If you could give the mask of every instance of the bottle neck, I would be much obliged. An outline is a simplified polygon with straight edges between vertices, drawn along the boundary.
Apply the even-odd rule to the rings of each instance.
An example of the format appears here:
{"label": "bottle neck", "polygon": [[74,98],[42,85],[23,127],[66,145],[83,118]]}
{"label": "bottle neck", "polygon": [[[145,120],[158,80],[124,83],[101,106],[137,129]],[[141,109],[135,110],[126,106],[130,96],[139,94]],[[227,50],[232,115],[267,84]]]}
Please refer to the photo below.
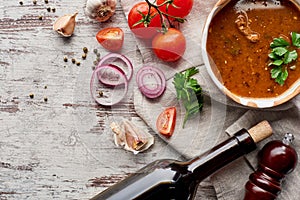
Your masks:
{"label": "bottle neck", "polygon": [[186,163],[189,172],[191,172],[189,176],[190,177],[198,182],[202,181],[204,179],[221,168],[227,164],[240,157],[252,151],[257,147],[255,143],[249,134],[247,130],[243,129],[238,132],[232,137],[211,149],[200,156],[195,158],[191,160]]}

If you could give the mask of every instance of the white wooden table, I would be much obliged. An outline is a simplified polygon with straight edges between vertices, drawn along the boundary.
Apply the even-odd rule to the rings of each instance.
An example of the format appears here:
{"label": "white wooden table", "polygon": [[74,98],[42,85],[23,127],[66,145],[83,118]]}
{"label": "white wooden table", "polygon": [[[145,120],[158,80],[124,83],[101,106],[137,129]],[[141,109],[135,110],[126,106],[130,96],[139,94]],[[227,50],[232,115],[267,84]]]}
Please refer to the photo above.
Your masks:
{"label": "white wooden table", "polygon": [[[127,25],[125,17],[119,5],[116,13],[108,23],[100,24],[89,19],[84,14],[83,9],[85,0],[49,0],[49,4],[42,0],[37,0],[37,4],[33,5],[33,0],[22,0],[23,6],[16,0],[2,0],[0,6],[0,199],[88,199],[99,192],[150,162],[162,158],[179,158],[181,157],[157,137],[155,137],[155,145],[145,153],[136,155],[115,147],[113,142],[112,133],[108,126],[109,120],[116,116],[127,118],[131,118],[147,128],[136,114],[133,105],[132,98],[128,98],[128,102],[121,106],[110,108],[104,108],[96,105],[89,95],[89,82],[94,61],[96,57],[92,50],[96,48],[101,55],[108,53],[96,42],[95,35],[101,28],[111,26],[120,26],[125,32],[125,39],[124,52],[136,49],[136,43]],[[52,30],[52,24],[58,17],[79,10],[75,32],[71,38],[63,38]],[[216,199],[214,191],[209,182],[203,182],[199,190],[197,199]],[[83,47],[87,47],[89,51],[86,61],[81,59]],[[79,66],[71,63],[72,57],[81,62]],[[68,62],[64,62],[64,56],[68,57]],[[56,10],[48,12],[47,8]],[[35,95],[32,99],[29,94]]]}

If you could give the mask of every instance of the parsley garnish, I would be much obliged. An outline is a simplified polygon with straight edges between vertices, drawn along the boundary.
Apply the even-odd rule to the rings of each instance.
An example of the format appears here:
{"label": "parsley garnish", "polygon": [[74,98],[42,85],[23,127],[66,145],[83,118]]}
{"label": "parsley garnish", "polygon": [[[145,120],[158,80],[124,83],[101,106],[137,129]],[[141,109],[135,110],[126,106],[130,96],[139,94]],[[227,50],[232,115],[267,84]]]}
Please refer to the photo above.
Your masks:
{"label": "parsley garnish", "polygon": [[268,65],[273,67],[271,70],[271,76],[278,84],[283,85],[288,76],[288,72],[287,67],[290,63],[298,58],[298,55],[296,50],[291,50],[292,46],[298,48],[300,48],[300,34],[293,32],[291,34],[292,40],[292,44],[291,46],[289,42],[282,38],[276,38],[271,42],[270,46],[272,50],[270,54],[268,55],[272,62]]}
{"label": "parsley garnish", "polygon": [[173,83],[175,87],[177,95],[177,99],[182,101],[186,111],[183,123],[183,128],[184,128],[186,121],[193,115],[197,113],[202,110],[203,106],[203,100],[202,89],[201,87],[198,83],[196,79],[192,78],[191,77],[199,72],[199,70],[194,67],[191,68],[186,70],[185,72],[181,73],[176,73],[174,78]]}

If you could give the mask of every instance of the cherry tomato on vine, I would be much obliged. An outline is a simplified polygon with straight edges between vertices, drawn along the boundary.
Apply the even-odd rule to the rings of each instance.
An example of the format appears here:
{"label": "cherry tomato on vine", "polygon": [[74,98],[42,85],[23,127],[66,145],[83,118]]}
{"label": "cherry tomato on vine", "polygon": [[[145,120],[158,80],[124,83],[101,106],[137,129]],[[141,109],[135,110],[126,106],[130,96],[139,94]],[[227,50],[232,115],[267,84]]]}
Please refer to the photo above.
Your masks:
{"label": "cherry tomato on vine", "polygon": [[[187,16],[190,12],[193,6],[193,0],[174,0],[170,3],[165,4],[159,8],[162,12],[164,12],[172,16],[183,18]],[[160,5],[167,1],[165,0],[157,0],[157,5]]]}
{"label": "cherry tomato on vine", "polygon": [[151,7],[149,16],[147,15],[149,11],[149,7],[147,3],[145,2],[142,2],[135,4],[130,11],[128,15],[128,24],[131,30],[137,37],[147,39],[153,38],[158,32],[161,28],[161,24],[160,17],[156,9],[152,7]]}
{"label": "cherry tomato on vine", "polygon": [[173,136],[172,135],[173,133],[175,128],[176,120],[176,107],[168,107],[170,108],[166,108],[158,117],[156,123],[157,131],[158,129],[159,133],[167,137]]}
{"label": "cherry tomato on vine", "polygon": [[106,49],[110,51],[118,51],[122,48],[124,39],[124,34],[123,30],[117,27],[114,27],[110,28],[105,28],[101,30],[96,34],[96,38],[99,43]]}
{"label": "cherry tomato on vine", "polygon": [[158,58],[164,61],[170,62],[175,61],[181,58],[183,55],[185,51],[186,47],[186,40],[183,34],[178,30],[174,28],[169,28],[166,33],[160,33],[153,38],[152,43],[152,48],[154,52]]}

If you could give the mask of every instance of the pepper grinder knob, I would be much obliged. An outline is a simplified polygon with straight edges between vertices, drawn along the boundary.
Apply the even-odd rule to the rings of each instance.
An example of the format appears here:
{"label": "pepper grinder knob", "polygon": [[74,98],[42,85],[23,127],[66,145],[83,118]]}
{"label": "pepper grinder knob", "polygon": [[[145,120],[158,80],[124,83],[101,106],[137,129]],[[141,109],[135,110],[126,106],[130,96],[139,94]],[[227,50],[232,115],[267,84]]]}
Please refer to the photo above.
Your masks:
{"label": "pepper grinder knob", "polygon": [[246,189],[244,200],[255,200],[259,199],[262,200],[274,200],[278,196],[281,191],[281,181],[285,176],[287,174],[292,172],[296,166],[298,158],[297,154],[294,148],[290,146],[295,137],[291,134],[287,133],[282,141],[275,140],[270,142],[265,145],[259,153],[259,162],[258,169],[253,173],[249,177],[249,181],[247,182],[245,187]]}

